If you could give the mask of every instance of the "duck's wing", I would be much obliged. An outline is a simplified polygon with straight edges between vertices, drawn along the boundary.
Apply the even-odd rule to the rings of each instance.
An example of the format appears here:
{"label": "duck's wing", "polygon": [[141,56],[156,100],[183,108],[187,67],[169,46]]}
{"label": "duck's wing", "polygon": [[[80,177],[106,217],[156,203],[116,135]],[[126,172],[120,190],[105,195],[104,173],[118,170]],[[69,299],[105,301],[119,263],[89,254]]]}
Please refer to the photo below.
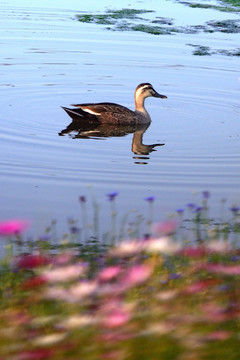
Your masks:
{"label": "duck's wing", "polygon": [[98,103],[78,104],[72,104],[72,106],[82,109],[84,111],[97,116],[104,115],[106,115],[106,113],[119,114],[133,115],[133,111],[121,105],[113,103],[109,103],[105,102],[103,103]]}

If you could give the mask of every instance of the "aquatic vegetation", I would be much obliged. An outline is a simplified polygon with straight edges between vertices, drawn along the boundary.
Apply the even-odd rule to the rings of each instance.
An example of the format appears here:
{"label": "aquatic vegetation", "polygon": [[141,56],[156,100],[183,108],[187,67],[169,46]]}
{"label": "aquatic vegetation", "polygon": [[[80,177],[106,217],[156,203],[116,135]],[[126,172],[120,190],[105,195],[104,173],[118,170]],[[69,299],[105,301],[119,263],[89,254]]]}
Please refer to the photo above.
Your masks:
{"label": "aquatic vegetation", "polygon": [[229,4],[237,8],[239,8],[240,6],[239,0],[219,0],[223,3]]}
{"label": "aquatic vegetation", "polygon": [[[240,21],[235,19],[224,20],[220,21],[209,21],[202,25],[174,26],[174,19],[161,17],[157,16],[150,19],[143,16],[146,13],[155,13],[151,10],[125,8],[120,10],[107,10],[105,14],[81,14],[77,15],[77,19],[81,22],[93,23],[96,24],[107,25],[106,29],[116,31],[136,31],[154,35],[173,35],[178,33],[189,34],[196,34],[202,32],[211,33],[218,32],[222,32],[231,34],[240,32]],[[205,4],[201,3],[195,3],[187,1],[178,1],[182,4],[193,8],[212,9],[224,12],[239,12],[240,7],[238,1],[222,1],[222,3],[229,3],[231,6]],[[204,56],[218,54],[226,56],[239,56],[239,49],[227,50],[223,49],[215,50],[203,45],[193,45],[195,48],[192,55]]]}
{"label": "aquatic vegetation", "polygon": [[[209,9],[225,12],[238,12],[239,10],[239,8],[237,6],[239,6],[239,1],[235,1],[235,4],[233,4],[234,2],[233,0],[232,5],[236,6],[237,7],[223,6],[225,5],[218,5],[206,4],[195,2],[194,3],[191,1],[179,1],[180,3],[188,6],[192,8]],[[223,2],[231,4],[231,1],[221,1]]]}
{"label": "aquatic vegetation", "polygon": [[239,33],[240,31],[240,20],[224,20],[220,21],[210,21],[205,24],[210,27],[211,30],[227,33]]}
{"label": "aquatic vegetation", "polygon": [[207,46],[202,45],[186,44],[195,48],[194,52],[193,50],[193,55],[202,56],[210,56],[215,54],[227,56],[240,56],[240,47],[239,49],[231,50],[226,50],[222,49],[214,50]]}
{"label": "aquatic vegetation", "polygon": [[77,17],[80,22],[91,23],[101,24],[105,25],[106,24],[111,25],[115,24],[117,20],[128,19],[139,19],[138,15],[146,13],[153,12],[152,10],[136,9],[124,8],[120,10],[109,10],[104,14],[81,14],[77,15]]}

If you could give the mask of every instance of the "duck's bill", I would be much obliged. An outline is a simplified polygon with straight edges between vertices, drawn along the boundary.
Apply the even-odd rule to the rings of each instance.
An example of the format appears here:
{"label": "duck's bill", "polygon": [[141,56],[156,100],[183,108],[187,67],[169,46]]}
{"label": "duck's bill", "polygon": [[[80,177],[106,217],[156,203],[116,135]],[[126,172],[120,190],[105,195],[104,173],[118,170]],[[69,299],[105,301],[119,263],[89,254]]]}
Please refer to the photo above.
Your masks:
{"label": "duck's bill", "polygon": [[155,91],[155,93],[151,96],[164,99],[167,99],[167,96],[160,94]]}

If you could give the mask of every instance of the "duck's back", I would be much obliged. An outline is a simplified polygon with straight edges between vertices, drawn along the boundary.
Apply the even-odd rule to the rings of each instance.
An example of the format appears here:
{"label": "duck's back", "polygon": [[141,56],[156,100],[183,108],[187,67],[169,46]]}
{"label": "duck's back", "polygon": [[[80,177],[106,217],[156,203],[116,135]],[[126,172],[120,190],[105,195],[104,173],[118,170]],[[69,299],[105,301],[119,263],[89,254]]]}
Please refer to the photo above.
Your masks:
{"label": "duck's back", "polygon": [[77,104],[73,104],[71,105],[79,108],[85,112],[93,115],[102,123],[123,124],[134,123],[139,122],[139,119],[135,112],[121,105],[114,103],[107,102],[104,102],[100,103],[95,103]]}

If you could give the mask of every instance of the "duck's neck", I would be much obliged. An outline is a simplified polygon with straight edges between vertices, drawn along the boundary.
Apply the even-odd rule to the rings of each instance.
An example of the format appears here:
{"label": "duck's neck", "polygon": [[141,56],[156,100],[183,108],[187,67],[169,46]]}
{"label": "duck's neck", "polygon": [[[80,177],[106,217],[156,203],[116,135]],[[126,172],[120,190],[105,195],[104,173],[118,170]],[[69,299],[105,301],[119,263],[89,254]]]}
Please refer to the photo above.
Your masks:
{"label": "duck's neck", "polygon": [[145,98],[140,97],[136,97],[135,95],[135,111],[138,112],[144,116],[145,118],[150,119],[150,117],[148,113],[145,108],[144,104]]}
{"label": "duck's neck", "polygon": [[144,106],[144,101],[145,99],[141,97],[137,97],[135,94],[135,110],[137,111],[144,112],[145,114],[146,110]]}

